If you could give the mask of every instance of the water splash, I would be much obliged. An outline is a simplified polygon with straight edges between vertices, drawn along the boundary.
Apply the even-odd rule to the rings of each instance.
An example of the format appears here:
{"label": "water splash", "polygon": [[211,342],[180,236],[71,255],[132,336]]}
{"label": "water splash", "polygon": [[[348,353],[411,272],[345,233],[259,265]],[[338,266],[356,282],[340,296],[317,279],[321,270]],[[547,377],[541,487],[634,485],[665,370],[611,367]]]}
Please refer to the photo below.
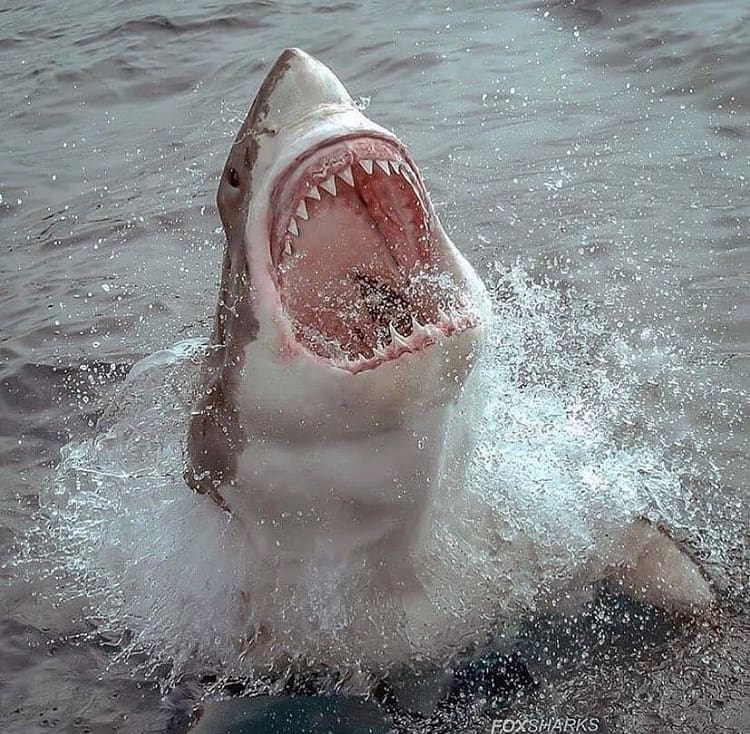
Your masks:
{"label": "water splash", "polygon": [[[458,649],[487,625],[487,618],[506,619],[546,602],[579,576],[589,578],[609,542],[638,514],[676,523],[680,490],[679,469],[668,466],[658,443],[640,441],[634,418],[639,409],[634,396],[643,374],[633,367],[632,347],[607,333],[604,326],[566,294],[531,282],[522,270],[497,272],[494,285],[494,310],[487,349],[460,402],[445,453],[423,573],[434,603],[452,623],[463,621],[452,644]],[[40,533],[29,542],[25,561],[69,581],[59,589],[61,599],[80,593],[87,598],[98,632],[120,640],[123,660],[145,652],[145,672],[155,675],[159,665],[169,663],[168,686],[190,667],[216,665],[227,674],[247,674],[247,631],[253,628],[255,611],[245,596],[242,539],[234,535],[230,520],[205,497],[188,492],[182,480],[183,438],[199,362],[208,347],[203,341],[190,341],[152,355],[133,367],[99,426],[97,436],[65,446],[60,465],[41,498]],[[311,579],[310,603],[331,597],[336,578]]]}

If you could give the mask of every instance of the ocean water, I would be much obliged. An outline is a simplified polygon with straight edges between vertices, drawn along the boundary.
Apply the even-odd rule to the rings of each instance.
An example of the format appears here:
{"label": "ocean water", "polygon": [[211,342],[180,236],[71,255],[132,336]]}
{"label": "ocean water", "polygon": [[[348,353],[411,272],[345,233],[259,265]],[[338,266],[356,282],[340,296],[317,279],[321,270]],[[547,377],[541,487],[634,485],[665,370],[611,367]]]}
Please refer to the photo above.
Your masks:
{"label": "ocean water", "polygon": [[[179,494],[180,422],[194,360],[173,345],[208,334],[223,243],[213,197],[225,156],[268,64],[287,46],[301,46],[330,65],[376,121],[394,130],[413,150],[445,227],[487,281],[496,302],[490,344],[472,400],[478,436],[461,524],[443,529],[455,539],[465,529],[468,546],[450,569],[467,584],[494,579],[508,612],[522,618],[537,589],[555,581],[606,524],[643,512],[666,520],[703,563],[717,586],[720,606],[707,622],[666,633],[644,649],[592,646],[570,654],[553,651],[560,638],[536,625],[536,684],[494,715],[481,708],[480,695],[426,721],[398,724],[419,731],[489,731],[492,718],[597,716],[611,732],[748,732],[748,464],[747,425],[750,204],[750,8],[746,2],[646,1],[409,3],[299,2],[172,3],[34,3],[0,8],[3,155],[0,167],[1,302],[0,363],[0,727],[3,732],[175,732],[180,713],[202,694],[176,678],[170,659],[195,668],[188,645],[206,634],[200,601],[221,598],[222,587],[185,547],[189,573],[176,589],[174,544],[196,498]],[[472,536],[477,514],[493,518],[513,543],[498,561],[484,536]],[[212,636],[202,650],[220,678],[222,642]],[[349,731],[358,731],[355,705]]]}

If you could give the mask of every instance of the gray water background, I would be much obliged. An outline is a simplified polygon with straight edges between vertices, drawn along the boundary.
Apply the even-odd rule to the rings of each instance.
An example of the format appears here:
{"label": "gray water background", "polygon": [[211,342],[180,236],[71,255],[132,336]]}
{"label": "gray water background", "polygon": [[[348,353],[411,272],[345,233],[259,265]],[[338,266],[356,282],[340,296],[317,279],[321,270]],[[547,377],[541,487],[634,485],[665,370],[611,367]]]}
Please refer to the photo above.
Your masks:
{"label": "gray water background", "polygon": [[[0,541],[4,558],[32,519],[40,489],[66,440],[89,431],[111,388],[137,359],[184,337],[208,332],[222,245],[214,199],[220,167],[264,71],[283,47],[297,45],[325,60],[356,96],[370,99],[368,114],[404,138],[419,163],[445,226],[486,277],[497,267],[520,263],[530,275],[596,310],[596,317],[635,346],[658,339],[675,366],[668,381],[643,379],[643,430],[685,469],[686,496],[700,504],[712,527],[691,527],[691,536],[722,592],[722,610],[715,623],[672,642],[657,656],[623,660],[558,679],[518,710],[602,716],[612,731],[749,732],[748,703],[747,496],[748,277],[750,228],[750,5],[746,2],[590,2],[322,3],[41,2],[0,8],[0,212],[2,333],[0,343]],[[0,603],[0,728],[4,732],[162,732],[168,719],[157,686],[108,669],[108,647],[83,641],[84,625],[20,582],[12,568],[3,569]],[[652,412],[660,414],[659,435],[647,431]],[[104,367],[92,381],[81,365]]]}

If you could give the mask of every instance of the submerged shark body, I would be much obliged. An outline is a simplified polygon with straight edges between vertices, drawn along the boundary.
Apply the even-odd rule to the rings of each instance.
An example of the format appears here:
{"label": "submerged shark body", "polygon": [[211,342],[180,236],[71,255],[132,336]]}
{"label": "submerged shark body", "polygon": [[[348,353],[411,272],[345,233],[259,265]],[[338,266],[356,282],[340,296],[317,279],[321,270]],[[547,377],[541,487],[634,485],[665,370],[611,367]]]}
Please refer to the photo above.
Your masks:
{"label": "submerged shark body", "polygon": [[[448,424],[459,425],[451,440],[470,435],[471,426],[460,427],[458,400],[481,350],[489,299],[482,281],[441,228],[417,167],[406,148],[393,134],[364,117],[332,71],[302,51],[286,50],[271,68],[234,143],[223,172],[217,199],[227,240],[212,341],[187,438],[186,482],[231,515],[231,531],[247,547],[247,602],[253,618],[245,641],[255,660],[274,664],[275,651],[304,648],[308,636],[326,635],[352,659],[383,666],[419,651],[435,651],[449,630],[461,639],[492,616],[487,610],[456,631],[457,617],[441,619],[433,600],[440,590],[425,590],[420,572],[435,492],[448,470],[443,459]],[[679,608],[709,603],[710,591],[695,565],[666,537],[641,522],[628,531],[602,562],[635,595]],[[670,558],[670,587],[650,581],[666,578],[659,559]]]}

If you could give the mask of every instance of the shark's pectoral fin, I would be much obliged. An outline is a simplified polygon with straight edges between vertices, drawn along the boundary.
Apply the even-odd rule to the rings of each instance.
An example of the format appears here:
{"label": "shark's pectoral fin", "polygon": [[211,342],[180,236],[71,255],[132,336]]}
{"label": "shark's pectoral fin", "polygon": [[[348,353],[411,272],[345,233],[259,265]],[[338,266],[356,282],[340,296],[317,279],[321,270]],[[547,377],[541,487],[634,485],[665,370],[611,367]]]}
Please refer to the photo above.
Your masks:
{"label": "shark's pectoral fin", "polygon": [[627,531],[614,555],[608,574],[609,580],[617,583],[625,594],[636,600],[655,605],[673,613],[699,615],[706,613],[716,599],[710,582],[698,563],[674,540],[664,531],[639,518]]}

